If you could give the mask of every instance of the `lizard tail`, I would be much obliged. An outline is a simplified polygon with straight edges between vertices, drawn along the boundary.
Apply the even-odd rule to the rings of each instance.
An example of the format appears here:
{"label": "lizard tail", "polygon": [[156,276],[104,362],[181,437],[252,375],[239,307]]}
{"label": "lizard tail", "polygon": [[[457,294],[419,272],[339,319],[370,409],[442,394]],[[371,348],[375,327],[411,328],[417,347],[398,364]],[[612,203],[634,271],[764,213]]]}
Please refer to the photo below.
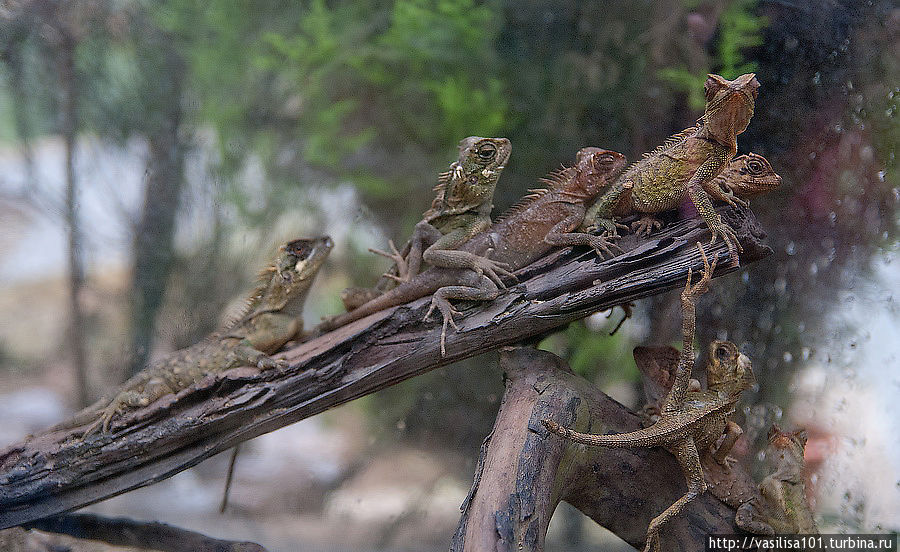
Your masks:
{"label": "lizard tail", "polygon": [[616,448],[659,446],[663,444],[660,439],[645,430],[639,430],[634,432],[622,434],[600,435],[582,433],[566,428],[551,420],[545,419],[541,422],[549,431],[577,443],[594,446],[602,446]]}

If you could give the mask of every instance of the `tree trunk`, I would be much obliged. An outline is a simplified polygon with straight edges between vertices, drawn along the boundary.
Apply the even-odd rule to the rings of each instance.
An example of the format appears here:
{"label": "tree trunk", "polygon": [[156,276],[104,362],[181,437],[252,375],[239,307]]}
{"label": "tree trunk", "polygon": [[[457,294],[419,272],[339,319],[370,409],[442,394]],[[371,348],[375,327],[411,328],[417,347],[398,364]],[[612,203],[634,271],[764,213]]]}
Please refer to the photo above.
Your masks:
{"label": "tree trunk", "polygon": [[69,339],[79,405],[85,406],[92,401],[87,372],[87,363],[85,347],[85,318],[80,300],[80,296],[84,287],[84,264],[78,208],[78,189],[75,170],[78,84],[75,69],[75,40],[65,32],[59,45],[61,86],[62,90],[62,128],[65,144],[65,219],[68,235],[68,261]]}
{"label": "tree trunk", "polygon": [[160,99],[157,106],[160,119],[155,127],[148,132],[149,157],[148,164],[148,179],[144,195],[141,217],[134,230],[133,267],[131,290],[130,354],[126,377],[132,376],[146,366],[151,350],[157,315],[164,299],[164,294],[174,259],[173,237],[177,212],[184,179],[183,174],[185,147],[178,134],[182,116],[181,99],[185,68],[183,61],[170,46],[163,46],[164,58],[158,71],[166,79],[152,81],[147,84],[159,88]]}

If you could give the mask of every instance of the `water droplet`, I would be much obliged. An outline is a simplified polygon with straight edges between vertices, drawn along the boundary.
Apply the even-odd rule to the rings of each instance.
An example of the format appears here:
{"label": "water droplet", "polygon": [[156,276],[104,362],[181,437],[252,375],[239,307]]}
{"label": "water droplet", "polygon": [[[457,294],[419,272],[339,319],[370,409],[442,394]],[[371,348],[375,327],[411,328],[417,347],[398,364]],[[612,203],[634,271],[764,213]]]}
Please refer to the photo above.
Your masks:
{"label": "water droplet", "polygon": [[795,242],[792,241],[787,244],[785,248],[785,252],[789,255],[793,256],[796,252],[796,246]]}
{"label": "water droplet", "polygon": [[789,352],[785,351],[783,355],[783,359],[786,363],[790,363],[793,359],[793,355]]}

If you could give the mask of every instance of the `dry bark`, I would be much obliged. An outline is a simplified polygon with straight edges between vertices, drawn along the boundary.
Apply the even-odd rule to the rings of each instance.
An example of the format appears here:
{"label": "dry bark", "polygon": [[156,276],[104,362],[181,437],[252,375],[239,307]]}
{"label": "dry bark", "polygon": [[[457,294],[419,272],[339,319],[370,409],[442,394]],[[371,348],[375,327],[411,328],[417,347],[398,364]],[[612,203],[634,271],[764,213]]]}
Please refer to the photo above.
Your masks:
{"label": "dry bark", "polygon": [[265,548],[256,543],[221,540],[159,522],[144,522],[123,518],[111,518],[90,514],[70,514],[30,523],[25,528],[68,535],[77,538],[104,542],[116,546],[125,546],[156,550],[164,552],[266,552]]}
{"label": "dry bark", "polygon": [[[543,550],[547,527],[560,500],[569,503],[634,546],[642,548],[649,521],[683,494],[686,485],[675,457],[661,448],[645,449],[586,447],[552,435],[541,424],[541,419],[551,419],[569,427],[593,433],[626,432],[641,428],[640,417],[598,390],[586,380],[572,373],[565,361],[551,353],[530,348],[509,348],[501,351],[500,362],[506,376],[506,390],[495,425],[482,450],[472,490],[463,505],[463,514],[451,544],[451,552],[484,551],[533,552]],[[734,510],[707,493],[697,499],[661,531],[662,549],[669,551],[703,550],[707,534],[735,534]]]}
{"label": "dry bark", "polygon": [[[421,322],[429,303],[426,298],[372,315],[285,351],[292,368],[282,372],[270,371],[261,374],[239,370],[206,380],[115,421],[109,433],[80,440],[81,428],[46,432],[28,438],[0,453],[0,529],[62,513],[165,479],[243,441],[274,430],[446,364],[544,334],[597,311],[682,286],[689,266],[698,271],[703,265],[694,243],[710,239],[704,222],[690,219],[673,225],[649,239],[637,240],[628,252],[605,261],[581,250],[559,250],[522,271],[518,283],[494,301],[465,308],[459,331],[447,333],[447,356],[440,355],[440,322]],[[746,264],[772,253],[761,241],[764,235],[748,210],[723,209],[722,213],[736,231],[745,250],[741,260]],[[706,250],[710,255],[727,256],[725,245],[720,241]],[[716,276],[733,271],[723,263]]]}

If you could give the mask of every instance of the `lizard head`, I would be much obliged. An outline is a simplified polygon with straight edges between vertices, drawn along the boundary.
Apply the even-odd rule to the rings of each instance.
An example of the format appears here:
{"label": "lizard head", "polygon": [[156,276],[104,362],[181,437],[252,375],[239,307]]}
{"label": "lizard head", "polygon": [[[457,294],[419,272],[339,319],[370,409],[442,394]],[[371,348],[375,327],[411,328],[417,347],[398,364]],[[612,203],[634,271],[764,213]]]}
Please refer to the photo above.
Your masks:
{"label": "lizard head", "polygon": [[794,467],[798,472],[802,471],[805,447],[808,439],[808,435],[805,429],[792,432],[787,432],[783,431],[774,423],[768,433],[768,447],[766,455],[768,460],[774,465],[784,467]]}
{"label": "lizard head", "polygon": [[604,188],[610,184],[627,165],[626,157],[620,153],[595,147],[585,147],[578,151],[576,158],[576,175],[575,184],[578,189],[572,192],[583,194],[587,197],[594,197]]}
{"label": "lizard head", "polygon": [[295,239],[282,245],[274,262],[263,273],[266,284],[259,301],[252,311],[263,312],[282,311],[300,316],[306,294],[312,283],[316,274],[334,246],[330,237],[324,236],[309,239]]}
{"label": "lizard head", "polygon": [[708,132],[721,143],[730,145],[736,149],[735,139],[737,135],[745,131],[754,112],[755,102],[760,84],[753,73],[748,73],[730,81],[718,75],[710,74],[704,86],[706,102],[703,120]]}
{"label": "lizard head", "polygon": [[505,138],[488,138],[472,136],[462,140],[459,145],[459,158],[451,167],[451,175],[454,180],[470,180],[478,182],[483,181],[495,183],[507,163],[511,153],[511,142]]}
{"label": "lizard head", "polygon": [[709,357],[707,367],[707,388],[712,391],[723,391],[730,394],[740,392],[753,386],[756,380],[753,372],[750,359],[739,351],[734,342],[715,340],[708,346]]}
{"label": "lizard head", "polygon": [[753,153],[743,155],[732,159],[716,180],[724,193],[730,192],[743,199],[751,199],[779,188],[782,182],[782,178],[774,170],[769,162],[763,156]]}

